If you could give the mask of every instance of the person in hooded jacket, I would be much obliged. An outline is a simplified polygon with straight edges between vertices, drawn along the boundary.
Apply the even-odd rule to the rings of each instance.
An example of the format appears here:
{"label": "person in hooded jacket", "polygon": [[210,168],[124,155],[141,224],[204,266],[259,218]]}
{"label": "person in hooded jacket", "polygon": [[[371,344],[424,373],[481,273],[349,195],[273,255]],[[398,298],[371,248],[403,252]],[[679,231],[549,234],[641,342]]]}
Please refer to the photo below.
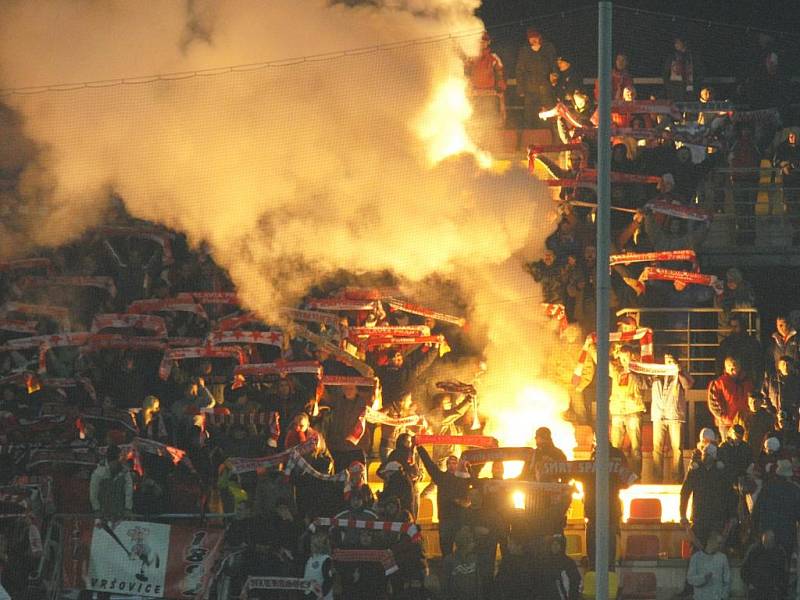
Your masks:
{"label": "person in hooded jacket", "polygon": [[581,591],[581,577],[575,562],[566,555],[566,541],[563,535],[556,535],[551,538],[547,551],[535,567],[536,592],[535,597],[539,600],[580,600],[582,596]]}
{"label": "person in hooded jacket", "polygon": [[692,525],[691,530],[695,539],[701,548],[705,546],[712,531],[728,531],[736,514],[736,498],[733,492],[730,478],[723,464],[717,460],[717,446],[709,445],[703,449],[701,463],[698,467],[689,469],[682,485],[680,495],[681,524],[688,525],[686,515],[690,497],[692,498]]}

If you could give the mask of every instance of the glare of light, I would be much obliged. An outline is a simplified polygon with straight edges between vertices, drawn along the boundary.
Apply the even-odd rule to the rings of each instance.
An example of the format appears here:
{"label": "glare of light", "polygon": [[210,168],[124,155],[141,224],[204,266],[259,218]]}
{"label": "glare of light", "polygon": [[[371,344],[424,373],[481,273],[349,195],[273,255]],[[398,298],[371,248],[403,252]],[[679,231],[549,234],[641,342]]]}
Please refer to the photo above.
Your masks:
{"label": "glare of light", "polygon": [[[504,380],[508,386],[503,389],[495,389],[482,397],[488,414],[486,434],[498,438],[500,446],[513,447],[535,447],[534,436],[536,428],[544,426],[550,428],[555,445],[565,452],[568,459],[573,458],[573,452],[577,444],[573,425],[563,419],[563,413],[569,406],[568,394],[556,386],[542,382],[536,385],[523,377],[511,374]],[[521,474],[523,466],[522,461],[506,461],[504,478],[514,478]]]}
{"label": "glare of light", "polygon": [[[656,484],[637,484],[620,491],[619,495],[623,503],[623,522],[628,522],[630,518],[630,508],[632,500],[638,498],[655,498],[660,501],[662,510],[661,522],[668,523],[676,523],[680,522],[680,485]],[[691,504],[688,509],[691,511]]]}
{"label": "glare of light", "polygon": [[512,500],[514,509],[520,510],[524,510],[526,497],[523,491],[517,490],[512,493]]}
{"label": "glare of light", "polygon": [[452,78],[438,86],[417,124],[417,133],[426,144],[429,161],[434,165],[451,156],[465,153],[472,154],[481,168],[489,170],[494,162],[490,154],[479,149],[470,139],[465,126],[473,111],[467,95],[467,84],[465,80]]}
{"label": "glare of light", "polygon": [[574,479],[568,482],[569,484],[574,486],[575,490],[572,494],[572,499],[576,501],[583,501],[585,495],[584,492],[584,487],[582,482]]}

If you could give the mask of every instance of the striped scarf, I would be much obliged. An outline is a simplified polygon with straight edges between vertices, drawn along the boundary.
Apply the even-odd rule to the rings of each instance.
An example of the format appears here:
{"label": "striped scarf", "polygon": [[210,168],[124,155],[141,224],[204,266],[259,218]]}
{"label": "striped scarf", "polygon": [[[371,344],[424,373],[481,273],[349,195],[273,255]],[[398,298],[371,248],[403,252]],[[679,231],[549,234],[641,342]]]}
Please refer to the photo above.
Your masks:
{"label": "striped scarf", "polygon": [[688,249],[683,250],[663,251],[639,253],[629,253],[615,254],[610,256],[610,266],[621,265],[626,265],[634,263],[649,262],[682,261],[692,263],[695,271],[699,271],[699,267],[696,254],[694,250]]}
{"label": "striped scarf", "polygon": [[313,593],[317,597],[321,597],[322,593],[318,583],[314,581],[301,578],[283,577],[268,577],[248,576],[248,577],[241,591],[240,600],[248,600],[250,590],[294,590]]}
{"label": "striped scarf", "polygon": [[[642,362],[652,362],[653,358],[653,341],[652,330],[648,328],[638,328],[634,331],[618,332],[611,332],[609,335],[609,341],[613,343],[638,341],[640,345],[640,351]],[[581,381],[585,364],[590,352],[591,348],[596,345],[596,331],[586,337],[584,344],[579,355],[578,362],[573,373],[572,383],[576,387]]]}
{"label": "striped scarf", "polygon": [[568,327],[567,317],[564,305],[562,304],[542,303],[544,310],[544,314],[549,318],[556,321],[558,326],[559,335],[563,334],[564,330]]}
{"label": "striped scarf", "polygon": [[399,570],[393,554],[391,550],[371,549],[344,549],[338,548],[333,551],[332,556],[333,560],[337,562],[380,562],[384,569],[384,573],[387,577]]}
{"label": "striped scarf", "polygon": [[318,527],[329,527],[350,528],[370,530],[400,533],[407,535],[414,541],[418,541],[421,535],[421,531],[416,524],[407,522],[401,522],[353,519],[344,519],[317,517],[309,527],[312,532]]}

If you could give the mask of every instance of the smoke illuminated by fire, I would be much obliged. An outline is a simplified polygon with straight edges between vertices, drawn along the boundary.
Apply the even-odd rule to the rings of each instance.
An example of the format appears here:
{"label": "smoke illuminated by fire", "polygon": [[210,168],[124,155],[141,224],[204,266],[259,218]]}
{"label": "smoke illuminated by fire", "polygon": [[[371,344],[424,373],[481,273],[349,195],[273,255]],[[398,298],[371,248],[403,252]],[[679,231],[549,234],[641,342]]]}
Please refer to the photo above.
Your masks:
{"label": "smoke illuminated by fire", "polygon": [[488,153],[477,148],[466,132],[466,124],[472,114],[473,110],[467,97],[467,84],[463,77],[459,79],[449,79],[435,89],[433,98],[425,109],[418,125],[418,135],[426,143],[430,160],[434,165],[450,156],[463,153],[473,154],[482,168],[490,168],[493,161]]}
{"label": "smoke illuminated by fire", "polygon": [[[191,244],[206,242],[217,262],[228,270],[244,302],[267,319],[277,316],[277,308],[297,300],[324,276],[339,269],[355,273],[391,271],[412,284],[435,274],[455,280],[466,295],[471,331],[480,332],[488,368],[481,390],[482,413],[489,415],[488,431],[507,445],[530,445],[537,426],[550,426],[558,446],[569,454],[575,445],[571,427],[560,419],[567,402],[565,393],[544,380],[543,369],[555,341],[540,310],[538,286],[521,270],[521,263],[539,253],[551,228],[549,191],[519,168],[500,175],[486,170],[493,160],[470,140],[464,128],[470,117],[460,52],[477,51],[479,33],[456,48],[448,33],[480,30],[475,0],[409,0],[405,2],[334,3],[321,0],[244,0],[149,3],[10,0],[0,6],[0,88],[112,79],[154,73],[187,71],[338,52],[338,56],[224,73],[6,97],[5,101],[23,117],[24,132],[41,150],[22,170],[18,194],[32,207],[15,231],[0,222],[0,255],[68,241],[103,218],[112,193],[123,199],[130,214],[186,232]],[[422,44],[399,44],[424,37],[444,40]],[[382,44],[388,45],[373,52],[344,52]]]}

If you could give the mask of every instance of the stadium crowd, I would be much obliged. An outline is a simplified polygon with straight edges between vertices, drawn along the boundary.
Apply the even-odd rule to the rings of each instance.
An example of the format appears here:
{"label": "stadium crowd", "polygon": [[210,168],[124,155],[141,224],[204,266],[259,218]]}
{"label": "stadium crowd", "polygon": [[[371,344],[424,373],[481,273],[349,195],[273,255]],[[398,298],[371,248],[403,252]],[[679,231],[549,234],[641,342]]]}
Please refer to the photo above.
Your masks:
{"label": "stadium crowd", "polygon": [[[480,357],[462,364],[459,379],[435,376],[453,346],[456,354],[464,319],[401,299],[393,289],[349,286],[356,281],[330,281],[268,323],[240,306],[232,283],[204,247],[192,251],[182,235],[129,217],[120,209],[107,223],[73,243],[0,264],[0,440],[0,482],[2,583],[12,597],[23,597],[43,555],[43,532],[55,512],[92,515],[99,523],[155,519],[166,513],[225,515],[226,536],[215,586],[225,579],[230,597],[242,590],[262,598],[425,599],[428,562],[416,519],[435,488],[441,560],[438,590],[444,599],[577,599],[582,577],[562,534],[572,488],[552,465],[568,465],[546,427],[535,431],[535,451],[517,482],[530,482],[531,495],[553,493],[561,517],[531,526],[530,512],[514,513],[503,479],[503,455],[482,432],[484,417],[475,399]],[[794,469],[798,459],[798,342],[787,316],[781,316],[767,348],[762,348],[737,310],[757,306],[754,291],[734,266],[721,277],[701,272],[702,242],[719,204],[702,197],[703,185],[720,166],[757,167],[769,146],[789,193],[797,164],[788,85],[780,79],[776,53],[767,51],[742,89],[745,112],[720,104],[696,73],[686,41],[677,39],[665,69],[664,100],[637,101],[625,54],[617,55],[614,74],[613,201],[623,218],[615,219],[612,309],[635,307],[721,307],[721,327],[732,332],[718,342],[717,375],[708,385],[708,404],[715,428],[705,428],[687,467],[682,458],[687,391],[697,385],[679,352],[654,352],[653,324],[622,316],[611,339],[611,453],[619,473],[680,484],[682,518],[692,500],[690,537],[696,548],[686,577],[697,598],[725,598],[731,588],[727,554],[743,555],[742,575],[757,597],[782,598],[795,545],[800,491]],[[516,90],[523,98],[526,123],[551,128],[567,148],[565,168],[552,158],[553,148],[530,148],[531,167],[542,166],[560,185],[560,220],[541,258],[524,265],[542,289],[545,310],[561,324],[562,348],[548,376],[563,385],[572,402],[566,417],[584,425],[593,423],[588,391],[597,359],[593,338],[595,309],[592,147],[596,146],[592,97],[568,59],[533,29],[516,65]],[[467,64],[480,112],[504,118],[505,74],[486,37],[481,55]],[[591,476],[584,483],[589,559],[593,568],[594,494]],[[648,416],[654,427],[653,470],[643,474],[642,424]],[[751,239],[755,197],[738,200],[742,242]],[[612,481],[612,530],[618,530],[622,514],[617,493],[633,479],[624,475]],[[696,93],[704,107],[679,107]],[[477,477],[481,466],[491,463],[491,477]],[[785,198],[789,214],[795,209],[791,192]]]}

